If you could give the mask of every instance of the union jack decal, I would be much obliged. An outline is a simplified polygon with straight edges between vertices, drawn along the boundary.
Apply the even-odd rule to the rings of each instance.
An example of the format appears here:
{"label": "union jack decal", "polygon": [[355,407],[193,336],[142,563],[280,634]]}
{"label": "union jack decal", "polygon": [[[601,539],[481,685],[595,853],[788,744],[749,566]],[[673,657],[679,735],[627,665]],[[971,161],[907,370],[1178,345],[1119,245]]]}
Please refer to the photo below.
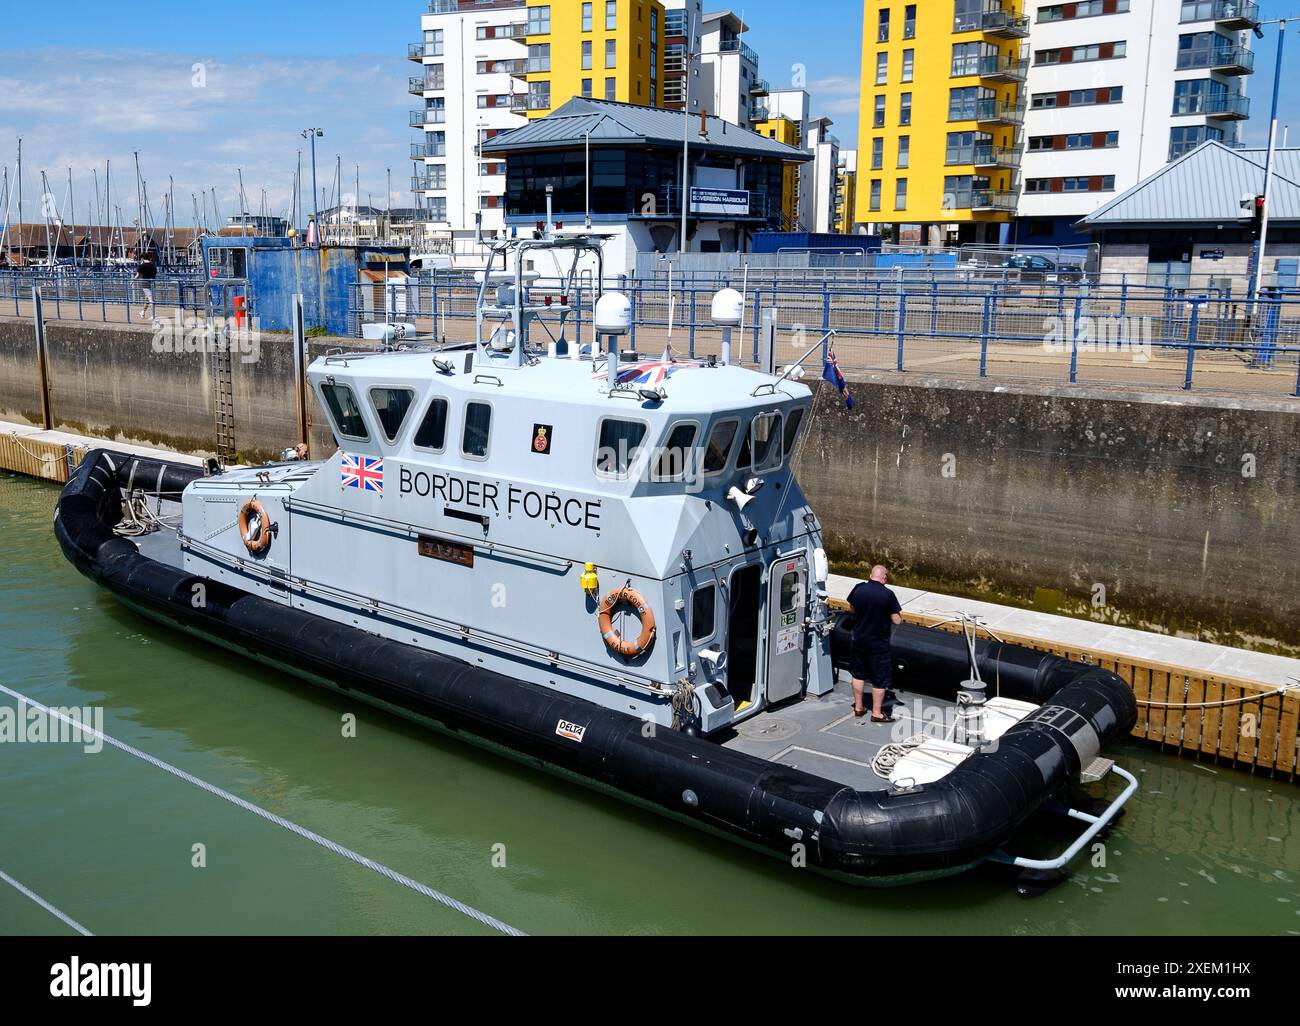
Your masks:
{"label": "union jack decal", "polygon": [[355,456],[343,454],[341,466],[342,487],[383,495],[384,475],[384,460]]}
{"label": "union jack decal", "polygon": [[621,386],[639,386],[656,387],[662,384],[678,372],[691,366],[668,362],[639,363],[621,369],[616,383]]}

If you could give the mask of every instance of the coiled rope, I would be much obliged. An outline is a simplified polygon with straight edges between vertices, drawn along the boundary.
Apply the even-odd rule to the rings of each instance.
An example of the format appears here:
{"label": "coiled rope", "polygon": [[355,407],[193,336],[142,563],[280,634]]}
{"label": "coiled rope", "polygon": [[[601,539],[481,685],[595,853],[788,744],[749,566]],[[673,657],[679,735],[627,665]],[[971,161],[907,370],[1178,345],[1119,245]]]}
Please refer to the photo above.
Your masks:
{"label": "coiled rope", "polygon": [[508,936],[526,936],[526,934],[491,916],[326,838],[312,831],[188,773],[157,758],[107,735],[91,726],[75,721],[63,714],[0,684],[0,692],[90,735],[123,752],[280,827],[486,926]]}
{"label": "coiled rope", "polygon": [[0,869],[0,880],[7,884],[43,908],[82,936],[89,937],[94,936],[90,931],[34,892],[4,872]]}

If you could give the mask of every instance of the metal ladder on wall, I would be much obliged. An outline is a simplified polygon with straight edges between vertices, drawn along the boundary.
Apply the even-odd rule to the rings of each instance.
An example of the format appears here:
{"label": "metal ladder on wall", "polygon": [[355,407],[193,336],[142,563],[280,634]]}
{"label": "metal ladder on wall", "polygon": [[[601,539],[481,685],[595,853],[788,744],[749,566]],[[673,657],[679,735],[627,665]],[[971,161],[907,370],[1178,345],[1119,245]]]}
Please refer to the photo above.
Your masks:
{"label": "metal ladder on wall", "polygon": [[[233,318],[233,305],[230,301],[241,286],[224,283],[221,288],[220,311],[224,320],[220,336],[212,347],[209,356],[213,395],[217,458],[223,466],[234,462],[236,455],[236,422],[233,391],[233,372],[231,352],[230,325]],[[208,294],[209,299],[208,322],[212,324],[211,293],[209,289]]]}

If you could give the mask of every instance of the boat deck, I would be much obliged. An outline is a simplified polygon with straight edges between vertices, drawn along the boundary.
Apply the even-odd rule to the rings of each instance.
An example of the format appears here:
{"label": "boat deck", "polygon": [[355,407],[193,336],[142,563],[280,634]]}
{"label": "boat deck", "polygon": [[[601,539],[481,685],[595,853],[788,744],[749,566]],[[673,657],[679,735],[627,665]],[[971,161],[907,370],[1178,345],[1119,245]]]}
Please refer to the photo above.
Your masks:
{"label": "boat deck", "polygon": [[822,697],[810,697],[769,710],[740,724],[722,746],[866,791],[886,789],[891,784],[872,769],[872,762],[882,747],[921,734],[932,737],[944,737],[952,727],[955,703],[899,690],[894,701],[886,703],[886,712],[895,716],[895,724],[873,725],[868,717],[854,718],[852,687],[847,673],[839,672],[834,692]]}

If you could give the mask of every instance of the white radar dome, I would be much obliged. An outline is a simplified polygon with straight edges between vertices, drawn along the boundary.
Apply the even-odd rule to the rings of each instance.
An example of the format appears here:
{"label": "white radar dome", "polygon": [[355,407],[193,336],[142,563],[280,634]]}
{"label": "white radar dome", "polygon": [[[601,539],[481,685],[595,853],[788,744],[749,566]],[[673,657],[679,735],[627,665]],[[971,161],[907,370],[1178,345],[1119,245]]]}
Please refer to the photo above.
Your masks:
{"label": "white radar dome", "polygon": [[615,292],[605,293],[598,301],[595,310],[595,323],[597,333],[605,335],[626,335],[630,333],[632,324],[632,313],[631,302],[626,295]]}
{"label": "white radar dome", "polygon": [[718,292],[714,297],[712,303],[712,319],[716,324],[726,327],[739,327],[743,322],[745,301],[741,293],[733,289],[725,289]]}

